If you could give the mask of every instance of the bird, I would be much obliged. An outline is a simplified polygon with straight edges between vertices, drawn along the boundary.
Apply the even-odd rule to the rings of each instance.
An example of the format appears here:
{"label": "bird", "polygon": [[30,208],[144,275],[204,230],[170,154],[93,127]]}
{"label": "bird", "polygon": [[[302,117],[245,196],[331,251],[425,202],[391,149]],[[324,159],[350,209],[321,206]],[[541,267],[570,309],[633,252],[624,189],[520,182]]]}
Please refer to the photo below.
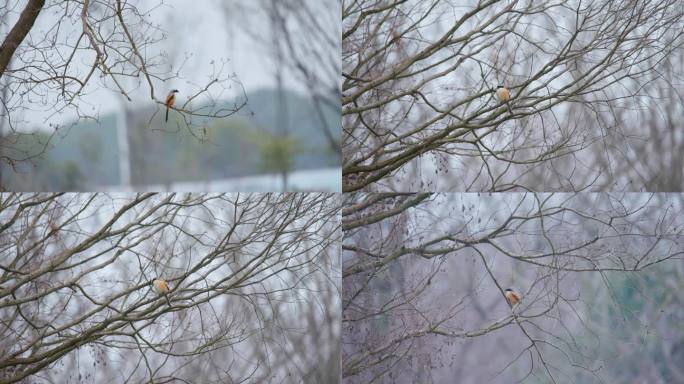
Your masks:
{"label": "bird", "polygon": [[176,97],[175,94],[180,92],[176,89],[172,89],[174,90],[170,91],[166,98],[166,100],[165,104],[167,108],[166,109],[166,114],[165,121],[168,122],[169,109],[174,106]]}
{"label": "bird", "polygon": [[519,303],[521,299],[521,295],[516,291],[510,288],[506,288],[508,289],[505,289],[505,296],[510,306],[512,307]]}
{"label": "bird", "polygon": [[510,99],[510,90],[502,85],[498,85],[496,90],[496,94],[500,101],[504,102],[508,108],[510,113],[512,114],[513,113],[509,103]]}
{"label": "bird", "polygon": [[170,290],[169,286],[167,281],[163,279],[155,277],[153,281],[153,286],[156,292],[160,294],[163,294],[169,306],[172,306],[168,297],[168,293]]}

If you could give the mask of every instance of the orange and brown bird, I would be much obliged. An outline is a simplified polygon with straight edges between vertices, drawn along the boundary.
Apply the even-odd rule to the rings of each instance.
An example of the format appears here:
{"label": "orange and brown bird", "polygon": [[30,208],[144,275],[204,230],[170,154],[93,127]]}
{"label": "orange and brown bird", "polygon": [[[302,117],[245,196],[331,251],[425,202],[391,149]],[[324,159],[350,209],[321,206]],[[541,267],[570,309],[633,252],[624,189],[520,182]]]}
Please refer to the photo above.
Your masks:
{"label": "orange and brown bird", "polygon": [[168,282],[163,279],[157,278],[156,277],[153,281],[153,286],[156,292],[164,295],[169,306],[171,306],[170,301],[168,297],[168,294],[170,290],[168,283]]}
{"label": "orange and brown bird", "polygon": [[505,289],[505,296],[510,306],[512,307],[519,303],[521,299],[521,295],[516,291],[510,288],[506,288],[508,289]]}
{"label": "orange and brown bird", "polygon": [[504,102],[508,108],[510,113],[512,114],[513,113],[512,108],[511,108],[509,103],[510,99],[510,90],[502,85],[498,85],[496,90],[496,94],[500,101]]}
{"label": "orange and brown bird", "polygon": [[176,93],[180,92],[176,89],[172,89],[174,90],[170,91],[166,98],[166,100],[165,104],[167,108],[166,109],[166,114],[165,121],[168,122],[169,109],[174,106],[176,97]]}

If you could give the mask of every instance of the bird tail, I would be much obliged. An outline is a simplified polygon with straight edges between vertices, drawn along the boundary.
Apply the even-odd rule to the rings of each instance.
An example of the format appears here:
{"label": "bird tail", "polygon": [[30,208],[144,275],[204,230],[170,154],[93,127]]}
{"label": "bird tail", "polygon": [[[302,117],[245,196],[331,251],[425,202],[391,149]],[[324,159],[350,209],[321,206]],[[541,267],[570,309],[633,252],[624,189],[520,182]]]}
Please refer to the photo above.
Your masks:
{"label": "bird tail", "polygon": [[509,102],[506,102],[506,104],[510,113],[513,114],[513,112]]}
{"label": "bird tail", "polygon": [[166,113],[165,121],[168,122],[169,109],[167,106]]}
{"label": "bird tail", "polygon": [[171,306],[170,299],[169,301],[168,294],[165,294],[164,296],[169,306]]}

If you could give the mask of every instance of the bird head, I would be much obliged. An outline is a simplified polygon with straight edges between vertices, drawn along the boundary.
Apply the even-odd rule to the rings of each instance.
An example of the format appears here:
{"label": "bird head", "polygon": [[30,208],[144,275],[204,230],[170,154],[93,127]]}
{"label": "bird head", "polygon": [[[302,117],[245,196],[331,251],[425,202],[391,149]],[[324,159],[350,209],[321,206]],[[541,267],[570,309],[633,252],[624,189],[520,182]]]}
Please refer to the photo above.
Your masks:
{"label": "bird head", "polygon": [[499,85],[498,84],[497,89],[504,88],[504,86],[503,85]]}
{"label": "bird head", "polygon": [[514,291],[510,288],[508,288],[504,290],[506,291],[504,292],[510,292]]}
{"label": "bird head", "polygon": [[174,89],[170,92],[175,93],[179,93],[179,90],[175,89]]}

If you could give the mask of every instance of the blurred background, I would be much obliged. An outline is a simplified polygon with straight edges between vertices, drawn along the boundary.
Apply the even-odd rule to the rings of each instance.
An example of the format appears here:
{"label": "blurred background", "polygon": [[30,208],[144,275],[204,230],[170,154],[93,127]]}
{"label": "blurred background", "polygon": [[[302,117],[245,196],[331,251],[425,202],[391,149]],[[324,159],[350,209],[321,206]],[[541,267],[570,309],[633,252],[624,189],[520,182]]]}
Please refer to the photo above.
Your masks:
{"label": "blurred background", "polygon": [[[339,378],[340,319],[339,288],[339,195],[316,193],[260,194],[88,194],[53,194],[3,193],[1,243],[15,246],[0,249],[0,379],[4,383],[151,383],[303,383],[333,383]],[[150,288],[156,277],[167,280],[172,290],[167,301]]]}
{"label": "blurred background", "polygon": [[[86,38],[80,16],[83,7],[60,1],[48,1],[26,39],[15,53],[6,73],[0,79],[2,94],[0,165],[0,184],[4,190],[29,191],[52,190],[200,190],[263,191],[298,190],[341,191],[339,78],[340,68],[340,9],[338,0],[244,1],[213,0],[198,2],[145,0],[123,5],[121,12],[114,1],[90,1],[89,21],[103,58],[103,64],[92,66],[96,53]],[[8,32],[15,23],[27,2],[11,1],[0,8],[0,36]],[[164,122],[164,98],[171,89],[178,89],[176,106],[183,111],[170,111],[169,122]]]}
{"label": "blurred background", "polygon": [[[392,2],[362,0],[350,2],[343,15],[343,115],[344,191],[438,191],[442,192],[513,191],[583,191],[678,192],[684,190],[684,102],[684,85],[681,75],[684,71],[684,9],[681,0],[651,1],[534,1],[412,0]],[[493,92],[499,84],[511,88],[511,113],[497,102]]]}
{"label": "blurred background", "polygon": [[[681,292],[684,286],[682,194],[521,194],[517,193],[467,194],[426,195],[376,194],[345,196],[343,255],[343,313],[342,358],[344,382],[443,383],[684,383],[684,307]],[[510,287],[521,293],[523,300],[512,312],[503,296],[503,290]]]}

